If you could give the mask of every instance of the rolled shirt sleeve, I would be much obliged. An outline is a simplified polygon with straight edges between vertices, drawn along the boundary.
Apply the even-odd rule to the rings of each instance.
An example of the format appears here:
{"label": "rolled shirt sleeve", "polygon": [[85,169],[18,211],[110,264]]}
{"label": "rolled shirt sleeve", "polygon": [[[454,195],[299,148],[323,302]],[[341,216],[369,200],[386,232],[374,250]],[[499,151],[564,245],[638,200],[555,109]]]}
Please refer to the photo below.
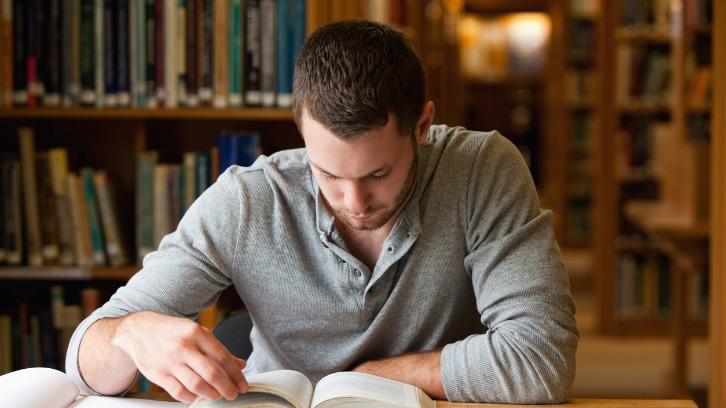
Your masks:
{"label": "rolled shirt sleeve", "polygon": [[101,319],[124,316],[139,311],[152,311],[168,315],[195,319],[202,309],[216,302],[222,291],[232,283],[228,273],[233,266],[242,223],[245,215],[242,207],[243,187],[229,174],[239,168],[233,167],[219,177],[218,181],[203,193],[186,212],[176,231],[164,237],[157,251],[151,253],[144,258],[142,269],[132,277],[126,285],[118,289],[109,301],[85,319],[76,329],[70,341],[66,357],[66,371],[85,395],[99,394],[84,381],[78,366],[79,345],[86,330],[95,322]]}
{"label": "rolled shirt sleeve", "polygon": [[575,376],[575,354],[579,335],[574,318],[575,306],[569,291],[569,282],[552,230],[551,212],[540,210],[538,197],[528,169],[516,148],[500,135],[494,134],[484,142],[470,173],[467,202],[467,240],[468,254],[464,261],[475,292],[477,309],[487,330],[484,334],[473,335],[444,347],[441,356],[441,378],[448,399],[453,401],[519,403],[527,404],[564,402]]}

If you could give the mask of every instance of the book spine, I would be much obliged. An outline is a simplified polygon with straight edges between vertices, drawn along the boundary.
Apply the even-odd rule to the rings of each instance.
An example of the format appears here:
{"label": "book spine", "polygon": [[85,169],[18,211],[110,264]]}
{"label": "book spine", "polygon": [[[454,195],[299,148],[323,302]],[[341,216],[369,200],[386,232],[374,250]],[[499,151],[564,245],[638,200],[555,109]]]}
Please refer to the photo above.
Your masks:
{"label": "book spine", "polygon": [[176,29],[174,46],[176,54],[177,90],[177,100],[180,105],[183,103],[186,104],[187,95],[186,94],[187,84],[186,61],[186,8],[187,0],[177,0],[176,17]]}
{"label": "book spine", "polygon": [[184,194],[183,201],[184,205],[183,207],[185,213],[196,199],[196,169],[197,153],[193,152],[188,152],[184,154],[183,161],[184,187]]}
{"label": "book spine", "polygon": [[181,187],[181,169],[179,165],[170,165],[167,177],[167,202],[169,211],[168,220],[169,224],[168,227],[168,231],[171,232],[175,230],[181,217],[181,206],[182,198],[180,193]]}
{"label": "book spine", "polygon": [[23,196],[25,208],[27,235],[27,256],[29,265],[34,266],[39,266],[43,264],[43,259],[41,249],[42,244],[41,238],[38,209],[37,188],[35,166],[34,137],[33,129],[24,127],[18,129],[18,136],[19,140],[23,179]]}
{"label": "book spine", "polygon": [[166,99],[165,55],[165,25],[164,0],[155,0],[155,83],[157,104],[162,105]]}
{"label": "book spine", "polygon": [[153,202],[154,248],[158,248],[160,243],[164,236],[170,232],[171,228],[170,213],[169,190],[169,186],[168,182],[170,169],[171,165],[163,164],[157,164],[154,168],[153,178],[154,180]]}
{"label": "book spine", "polygon": [[69,92],[71,96],[72,105],[80,105],[81,93],[81,0],[66,0],[71,4],[70,39],[70,61],[68,65],[70,68],[70,75]]}
{"label": "book spine", "polygon": [[13,371],[12,357],[13,353],[12,340],[12,334],[13,330],[11,317],[7,315],[0,315],[0,355],[3,355],[0,365],[0,375]]}
{"label": "book spine", "polygon": [[116,0],[104,0],[103,19],[103,23],[102,30],[104,31],[103,38],[103,55],[104,59],[103,63],[104,81],[104,99],[103,106],[113,108],[118,106],[117,86],[115,60],[117,56],[116,42],[119,28],[116,24],[117,15],[118,13]]}
{"label": "book spine", "polygon": [[6,262],[11,265],[17,265],[22,262],[23,254],[23,245],[24,239],[21,219],[22,195],[21,165],[18,161],[12,160],[6,164],[4,191],[4,197],[6,197],[5,212],[5,236]]}
{"label": "book spine", "polygon": [[95,105],[96,101],[94,66],[95,59],[94,55],[95,51],[94,40],[94,0],[81,0],[80,31],[80,84],[81,86],[80,99],[81,104],[88,106]]}
{"label": "book spine", "polygon": [[245,103],[250,106],[260,106],[262,102],[261,85],[262,44],[261,33],[261,19],[260,0],[250,0],[246,2],[245,41],[245,83],[244,87]]}
{"label": "book spine", "polygon": [[38,202],[42,249],[42,255],[46,264],[53,264],[57,263],[59,256],[59,251],[58,223],[55,217],[55,202],[51,180],[51,170],[49,160],[49,156],[47,152],[37,152],[35,160],[38,190]]}
{"label": "book spine", "polygon": [[73,104],[70,91],[71,77],[71,57],[72,50],[71,37],[72,1],[63,1],[61,4],[61,40],[60,54],[61,64],[61,84],[60,88],[61,106],[70,108]]}
{"label": "book spine", "polygon": [[2,66],[2,77],[0,77],[0,87],[3,91],[0,97],[1,105],[6,108],[12,107],[13,101],[13,48],[14,44],[13,33],[13,5],[12,0],[2,0],[1,9],[0,24],[2,48],[2,53],[0,56],[0,63]]}
{"label": "book spine", "polygon": [[128,260],[124,246],[122,243],[119,226],[119,218],[112,198],[111,189],[105,172],[100,171],[93,174],[93,179],[99,206],[104,235],[106,243],[106,250],[108,254],[110,265],[117,266],[127,264]]}
{"label": "book spine", "polygon": [[117,0],[116,8],[115,33],[115,49],[117,58],[115,74],[118,102],[118,106],[123,107],[128,107],[131,103],[131,91],[129,67],[130,66],[129,37],[129,25],[130,21],[129,6],[129,0]]}
{"label": "book spine", "polygon": [[285,108],[289,108],[292,104],[292,56],[290,44],[291,38],[289,33],[290,21],[290,11],[289,0],[278,0],[276,7],[276,23],[275,48],[277,64],[276,65],[277,71],[276,75],[277,89],[277,98],[276,103],[278,107]]}
{"label": "book spine", "polygon": [[136,182],[137,188],[136,218],[137,247],[138,263],[142,263],[144,257],[149,253],[154,250],[154,170],[158,156],[157,152],[150,151],[141,153],[137,159],[137,178]]}
{"label": "book spine", "polygon": [[195,107],[199,105],[198,96],[198,78],[197,65],[198,61],[197,54],[197,37],[196,30],[197,0],[187,0],[186,15],[186,69],[186,105],[190,107]]}
{"label": "book spine", "polygon": [[68,178],[68,184],[69,200],[71,209],[74,238],[75,260],[79,266],[90,266],[92,262],[91,242],[83,193],[78,175],[74,173],[69,173]]}
{"label": "book spine", "polygon": [[46,36],[47,47],[45,47],[47,60],[42,64],[46,66],[44,76],[46,87],[43,99],[43,105],[53,107],[57,107],[61,105],[61,71],[62,67],[61,60],[61,41],[63,34],[61,28],[61,23],[62,13],[60,0],[49,0],[48,21],[48,26]]}
{"label": "book spine", "polygon": [[135,29],[134,31],[136,39],[135,43],[136,45],[135,50],[136,62],[135,66],[136,74],[135,80],[136,80],[135,100],[138,107],[147,107],[147,96],[148,94],[146,74],[147,37],[146,32],[146,0],[131,0],[135,2]]}
{"label": "book spine", "polygon": [[178,74],[176,60],[176,53],[177,9],[177,0],[164,0],[164,69],[165,89],[166,97],[164,103],[165,107],[172,108],[177,106],[177,90]]}
{"label": "book spine", "polygon": [[214,85],[214,99],[213,106],[216,108],[225,108],[227,105],[228,83],[228,50],[228,32],[227,28],[228,16],[227,12],[228,8],[228,0],[214,0],[214,7],[214,71],[213,79]]}
{"label": "book spine", "polygon": [[13,104],[16,106],[26,106],[28,102],[26,70],[25,65],[27,49],[26,48],[26,12],[25,14],[26,3],[21,0],[14,0],[13,5],[13,66],[12,72],[13,76]]}
{"label": "book spine", "polygon": [[296,59],[305,41],[306,35],[306,5],[305,0],[289,0],[291,7],[291,23],[292,23],[290,31],[291,39],[291,47],[292,57],[290,58],[290,62],[293,68],[294,67]]}
{"label": "book spine", "polygon": [[228,39],[229,49],[229,70],[228,74],[229,92],[229,98],[228,102],[230,107],[238,107],[242,105],[243,95],[242,83],[243,79],[243,74],[242,65],[244,64],[243,45],[243,29],[244,21],[242,16],[243,8],[241,0],[229,0],[229,18],[228,23],[229,35]]}
{"label": "book spine", "polygon": [[74,252],[73,227],[71,223],[72,217],[68,193],[67,181],[68,177],[68,164],[67,151],[63,148],[49,149],[49,156],[50,176],[52,188],[55,199],[55,208],[56,218],[58,222],[58,230],[60,250],[59,259],[61,265],[69,265],[73,263]]}
{"label": "book spine", "polygon": [[81,181],[83,185],[84,196],[85,198],[88,223],[91,240],[92,255],[93,265],[106,265],[106,256],[104,250],[104,238],[102,234],[101,224],[98,209],[97,200],[93,178],[93,171],[89,168],[85,168],[81,170]]}
{"label": "book spine", "polygon": [[213,0],[202,0],[200,40],[201,47],[200,51],[200,85],[199,94],[200,104],[204,106],[212,106],[213,94],[213,76],[214,44],[213,38],[214,30],[213,24],[214,20],[213,12],[214,10]]}
{"label": "book spine", "polygon": [[260,5],[261,31],[261,81],[262,103],[262,107],[275,107],[276,89],[275,73],[276,69],[275,48],[275,36],[276,32],[275,21],[275,0],[261,0]]}
{"label": "book spine", "polygon": [[129,77],[130,105],[133,107],[138,107],[137,91],[139,87],[138,82],[137,65],[138,67],[137,55],[138,37],[137,16],[137,0],[129,0],[128,15],[128,27],[129,49]]}
{"label": "book spine", "polygon": [[145,47],[146,55],[145,65],[146,77],[146,95],[147,107],[153,108],[158,107],[156,83],[156,44],[156,13],[155,0],[146,0],[145,5],[145,20],[146,49]]}
{"label": "book spine", "polygon": [[210,183],[210,164],[209,155],[204,153],[199,153],[196,157],[196,184],[196,197],[198,197],[209,187]]}
{"label": "book spine", "polygon": [[38,34],[38,15],[37,4],[35,0],[29,0],[26,6],[26,24],[25,29],[26,41],[26,58],[25,62],[27,94],[28,95],[27,102],[28,107],[36,107],[38,102],[39,86],[37,72],[37,54],[39,45]]}
{"label": "book spine", "polygon": [[104,58],[104,0],[96,0],[94,10],[94,18],[93,20],[95,32],[94,39],[94,57],[95,89],[96,97],[95,101],[97,107],[103,107],[105,102]]}

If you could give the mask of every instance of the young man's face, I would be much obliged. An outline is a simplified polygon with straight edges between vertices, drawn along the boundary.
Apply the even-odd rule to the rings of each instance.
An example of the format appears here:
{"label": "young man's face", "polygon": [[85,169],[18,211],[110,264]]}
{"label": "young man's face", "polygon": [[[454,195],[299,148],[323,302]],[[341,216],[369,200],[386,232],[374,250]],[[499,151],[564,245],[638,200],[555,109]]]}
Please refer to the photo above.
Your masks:
{"label": "young man's face", "polygon": [[336,218],[351,228],[358,230],[375,230],[385,225],[405,202],[414,185],[416,158],[414,136],[400,136],[392,119],[385,126],[365,133],[351,141],[344,141],[309,116],[304,112],[301,119],[301,128],[313,174],[317,181],[328,207]]}

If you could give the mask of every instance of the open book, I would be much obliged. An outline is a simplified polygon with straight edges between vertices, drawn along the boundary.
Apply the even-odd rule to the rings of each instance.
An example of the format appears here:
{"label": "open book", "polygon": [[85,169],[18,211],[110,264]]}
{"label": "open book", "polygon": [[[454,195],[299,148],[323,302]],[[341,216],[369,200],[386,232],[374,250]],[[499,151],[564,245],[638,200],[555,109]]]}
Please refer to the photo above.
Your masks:
{"label": "open book", "polygon": [[302,374],[296,371],[281,370],[247,376],[250,390],[233,401],[220,400],[210,401],[198,399],[189,408],[239,408],[244,407],[291,408],[363,407],[416,408],[435,408],[435,404],[419,387],[367,374],[351,372],[340,372],[329,375],[320,380],[314,390],[310,381]]}
{"label": "open book", "polygon": [[138,399],[112,397],[92,396],[86,397],[79,395],[79,390],[70,378],[63,372],[48,368],[37,367],[24,369],[0,376],[0,407],[27,408],[161,408],[183,408],[187,405],[179,402],[167,402]]}

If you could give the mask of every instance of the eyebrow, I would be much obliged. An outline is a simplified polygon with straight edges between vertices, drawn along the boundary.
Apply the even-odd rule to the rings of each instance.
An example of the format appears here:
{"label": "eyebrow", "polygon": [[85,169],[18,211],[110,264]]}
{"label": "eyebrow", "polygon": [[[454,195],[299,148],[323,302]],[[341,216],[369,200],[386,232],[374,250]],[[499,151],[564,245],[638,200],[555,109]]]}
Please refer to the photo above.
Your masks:
{"label": "eyebrow", "polygon": [[[326,175],[336,178],[343,178],[336,175],[324,169],[317,164],[309,160],[308,160],[310,164]],[[378,168],[361,177],[356,177],[359,178],[363,178],[372,176],[384,170],[390,169],[390,165],[385,165],[383,166]]]}

